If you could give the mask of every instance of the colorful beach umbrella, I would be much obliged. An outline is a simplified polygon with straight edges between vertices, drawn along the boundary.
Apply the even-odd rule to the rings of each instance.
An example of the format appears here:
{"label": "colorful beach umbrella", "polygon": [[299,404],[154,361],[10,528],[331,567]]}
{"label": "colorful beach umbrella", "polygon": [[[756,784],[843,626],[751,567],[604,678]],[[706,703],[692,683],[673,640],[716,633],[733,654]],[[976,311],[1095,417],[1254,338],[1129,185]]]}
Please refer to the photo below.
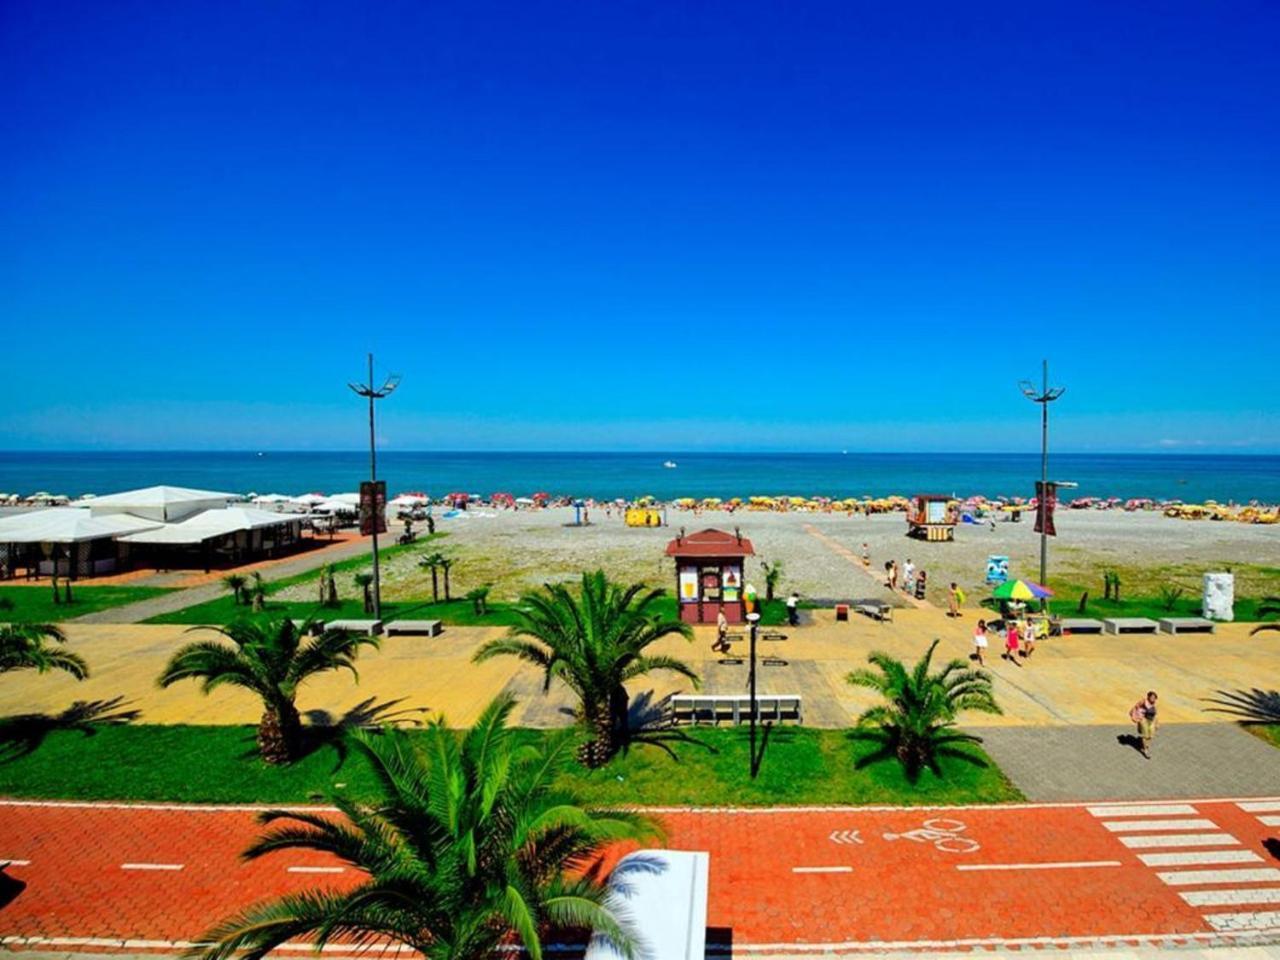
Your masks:
{"label": "colorful beach umbrella", "polygon": [[1048,588],[1030,581],[1016,579],[1006,581],[995,588],[992,593],[994,599],[1004,600],[1025,601],[1036,599],[1042,599],[1053,596],[1053,592]]}

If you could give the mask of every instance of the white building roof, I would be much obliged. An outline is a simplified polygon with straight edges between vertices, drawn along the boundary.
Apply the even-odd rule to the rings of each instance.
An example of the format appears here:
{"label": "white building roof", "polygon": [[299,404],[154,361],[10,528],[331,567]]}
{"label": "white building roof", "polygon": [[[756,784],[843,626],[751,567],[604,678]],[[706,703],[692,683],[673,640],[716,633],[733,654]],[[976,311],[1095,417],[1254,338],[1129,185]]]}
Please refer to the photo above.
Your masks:
{"label": "white building roof", "polygon": [[125,514],[112,514],[94,517],[88,509],[61,507],[21,513],[0,518],[0,543],[39,543],[43,542],[70,543],[117,537],[159,527],[159,523]]}
{"label": "white building roof", "polygon": [[297,522],[301,520],[300,516],[260,510],[247,507],[225,507],[206,510],[179,523],[171,524],[121,537],[121,542],[149,544],[193,544],[242,531]]}
{"label": "white building roof", "polygon": [[184,519],[202,510],[225,505],[237,499],[237,495],[229,493],[161,485],[96,497],[87,504],[96,515],[124,512],[163,522],[171,522]]}

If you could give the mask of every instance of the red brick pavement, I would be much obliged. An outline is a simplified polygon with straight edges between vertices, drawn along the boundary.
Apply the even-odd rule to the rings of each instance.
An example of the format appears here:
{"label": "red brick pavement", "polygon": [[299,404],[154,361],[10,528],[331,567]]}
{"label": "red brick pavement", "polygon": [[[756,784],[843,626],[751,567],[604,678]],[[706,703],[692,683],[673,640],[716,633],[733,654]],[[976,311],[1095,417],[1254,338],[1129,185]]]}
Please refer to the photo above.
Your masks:
{"label": "red brick pavement", "polygon": [[[710,850],[709,926],[729,930],[736,950],[764,944],[843,944],[848,950],[879,941],[902,943],[987,939],[1205,936],[1216,930],[1207,913],[1276,910],[1279,906],[1191,906],[1179,891],[1276,887],[1277,880],[1208,881],[1191,887],[1168,885],[1157,874],[1165,869],[1280,869],[1280,862],[1264,843],[1280,831],[1231,801],[1188,801],[1189,814],[1161,802],[1149,816],[1122,809],[1114,816],[1083,805],[976,807],[945,810],[885,809],[663,812],[670,848]],[[12,938],[91,938],[107,940],[190,941],[227,914],[258,899],[311,886],[353,883],[359,875],[291,872],[289,868],[336,865],[317,854],[280,853],[246,864],[238,856],[259,830],[252,810],[242,808],[34,805],[13,802],[0,806],[0,860],[30,860],[7,871],[28,886],[0,914],[0,936]],[[1223,852],[1252,851],[1257,861],[1221,866],[1147,866],[1138,855]],[[1129,848],[1121,836],[1224,835],[1206,846]],[[1113,833],[1104,824],[1123,820],[1157,824]],[[182,869],[125,869],[124,864],[180,865]],[[940,829],[932,835],[914,834],[927,820]],[[1209,827],[1178,825],[1185,819],[1209,821]],[[1083,864],[1028,870],[1028,864]],[[994,865],[1013,866],[1002,870],[958,869]]]}

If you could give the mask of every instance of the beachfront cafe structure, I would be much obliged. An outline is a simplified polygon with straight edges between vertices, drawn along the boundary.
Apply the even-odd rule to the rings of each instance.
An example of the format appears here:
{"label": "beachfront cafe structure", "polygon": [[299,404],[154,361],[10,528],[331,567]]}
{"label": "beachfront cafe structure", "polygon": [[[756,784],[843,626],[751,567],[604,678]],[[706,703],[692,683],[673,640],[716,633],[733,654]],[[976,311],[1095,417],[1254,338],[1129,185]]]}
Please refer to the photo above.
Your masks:
{"label": "beachfront cafe structure", "polygon": [[680,618],[687,623],[714,623],[722,609],[729,623],[744,623],[746,612],[743,590],[745,558],[754,554],[752,542],[736,531],[731,534],[713,528],[687,535],[682,534],[667,545],[666,554],[675,559]]}
{"label": "beachfront cafe structure", "polygon": [[303,517],[232,505],[233,494],[166,486],[158,486],[80,501],[72,506],[36,510],[0,517],[0,578],[57,576],[75,579],[105,575],[137,567],[210,569],[217,564],[234,565],[286,552],[300,543]]}

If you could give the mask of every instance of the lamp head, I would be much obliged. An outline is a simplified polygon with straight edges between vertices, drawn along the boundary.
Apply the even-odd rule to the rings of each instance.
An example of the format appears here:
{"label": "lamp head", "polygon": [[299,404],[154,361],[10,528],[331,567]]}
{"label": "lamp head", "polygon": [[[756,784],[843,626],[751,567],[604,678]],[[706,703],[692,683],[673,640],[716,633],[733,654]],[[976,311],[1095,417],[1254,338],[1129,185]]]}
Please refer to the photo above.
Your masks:
{"label": "lamp head", "polygon": [[760,619],[760,614],[755,612],[751,612],[746,615],[746,619],[754,626]]}

